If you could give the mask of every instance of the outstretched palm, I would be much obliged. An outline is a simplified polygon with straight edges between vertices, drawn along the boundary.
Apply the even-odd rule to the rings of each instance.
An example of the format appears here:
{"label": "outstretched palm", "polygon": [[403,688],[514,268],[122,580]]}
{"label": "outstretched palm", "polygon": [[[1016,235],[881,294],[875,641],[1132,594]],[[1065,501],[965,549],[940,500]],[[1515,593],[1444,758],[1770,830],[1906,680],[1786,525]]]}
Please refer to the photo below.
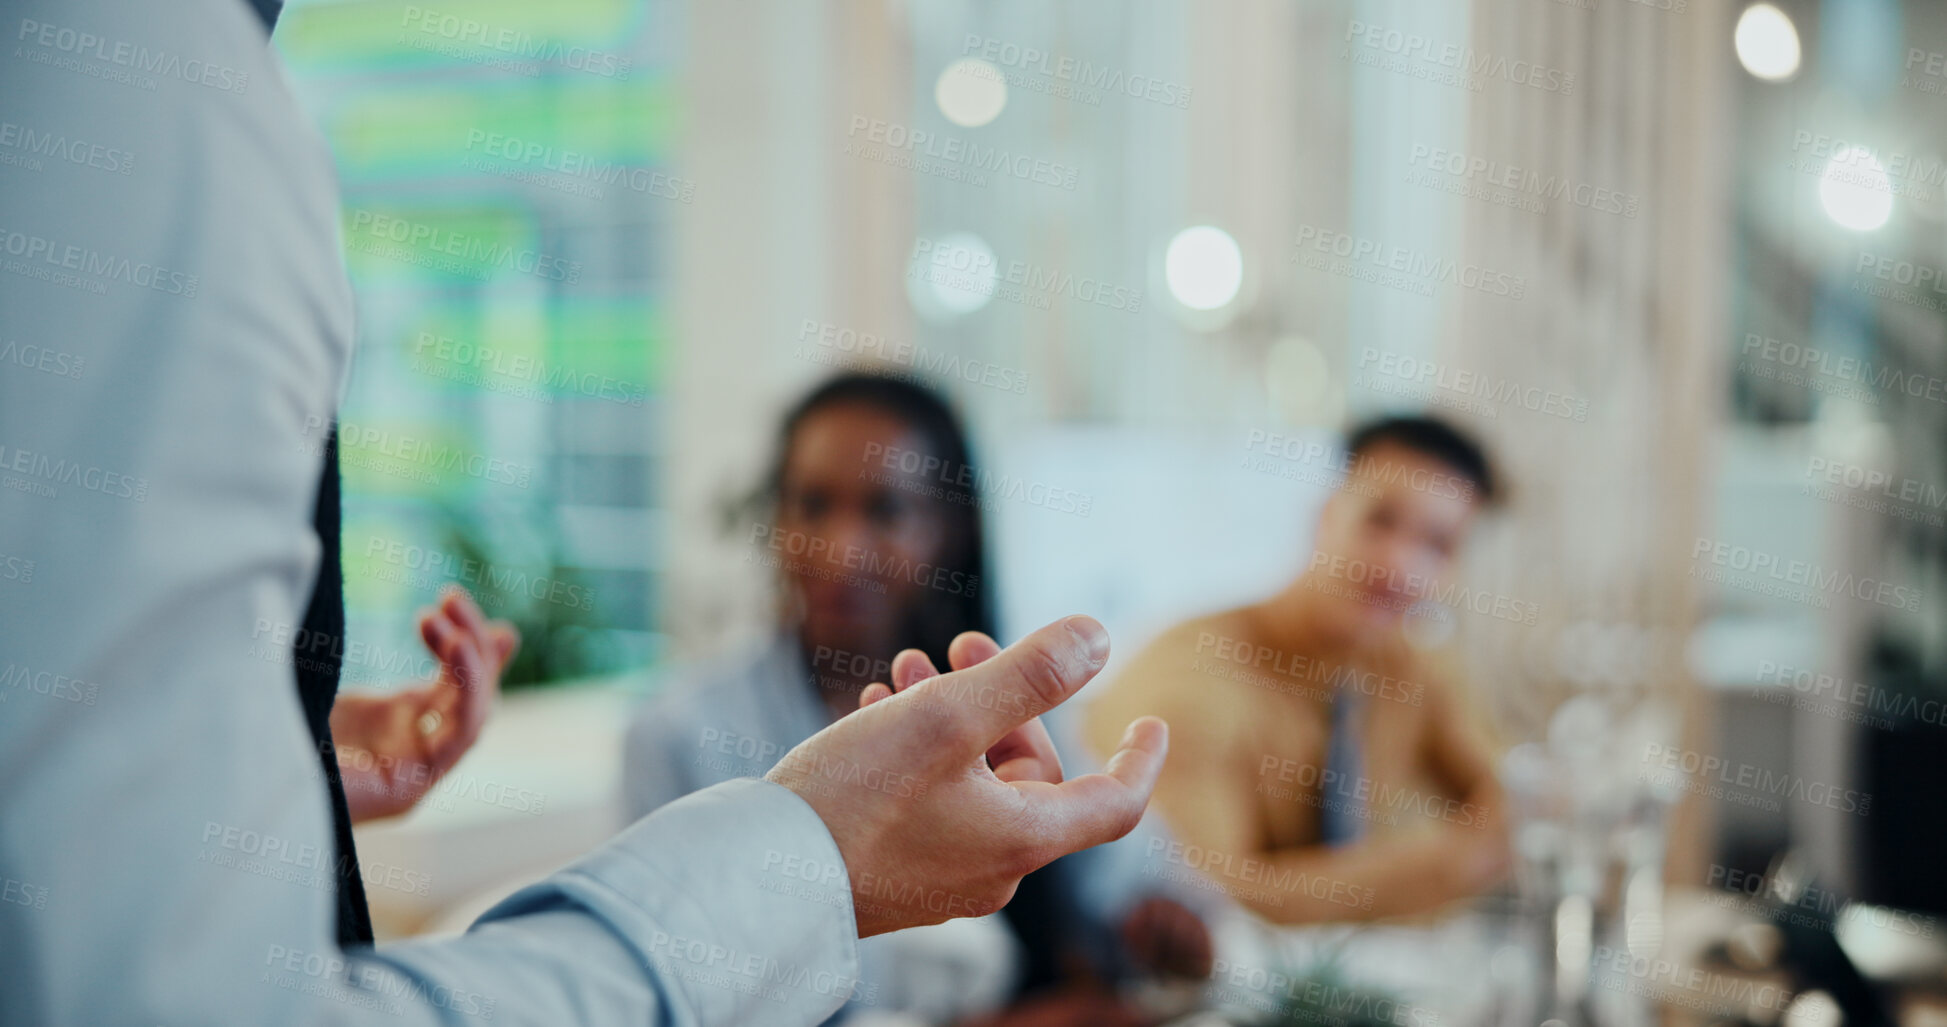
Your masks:
{"label": "outstretched palm", "polygon": [[441,664],[436,679],[421,686],[383,694],[341,693],[330,714],[330,725],[352,821],[360,822],[396,815],[409,810],[453,767],[477,739],[498,693],[500,675],[519,645],[519,633],[509,622],[488,620],[465,589],[453,585],[419,620],[421,638]]}

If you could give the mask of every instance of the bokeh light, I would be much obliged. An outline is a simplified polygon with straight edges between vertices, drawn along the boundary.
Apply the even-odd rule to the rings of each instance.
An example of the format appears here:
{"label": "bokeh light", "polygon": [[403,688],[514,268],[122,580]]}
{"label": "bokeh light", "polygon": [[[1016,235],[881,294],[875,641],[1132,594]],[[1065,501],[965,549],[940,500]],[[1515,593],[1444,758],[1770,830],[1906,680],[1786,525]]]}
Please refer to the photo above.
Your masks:
{"label": "bokeh light", "polygon": [[1791,78],[1799,69],[1801,58],[1800,41],[1794,25],[1783,11],[1770,3],[1757,3],[1747,8],[1739,18],[1734,35],[1735,50],[1744,68],[1755,77],[1768,81],[1781,81]]}
{"label": "bokeh light", "polygon": [[1836,151],[1820,177],[1818,191],[1822,206],[1835,223],[1856,231],[1870,231],[1882,227],[1889,220],[1893,202],[1893,187],[1886,169],[1871,152],[1861,147],[1846,146]]}
{"label": "bokeh light", "polygon": [[1205,311],[1221,308],[1236,298],[1242,285],[1243,265],[1241,250],[1233,237],[1222,229],[1206,225],[1184,229],[1173,238],[1167,249],[1165,260],[1165,278],[1170,292],[1180,304],[1192,310]]}
{"label": "bokeh light", "polygon": [[964,58],[947,66],[936,81],[935,100],[942,114],[955,125],[971,128],[983,126],[993,121],[1005,108],[1008,98],[1008,88],[1003,74],[993,65],[977,58]]}

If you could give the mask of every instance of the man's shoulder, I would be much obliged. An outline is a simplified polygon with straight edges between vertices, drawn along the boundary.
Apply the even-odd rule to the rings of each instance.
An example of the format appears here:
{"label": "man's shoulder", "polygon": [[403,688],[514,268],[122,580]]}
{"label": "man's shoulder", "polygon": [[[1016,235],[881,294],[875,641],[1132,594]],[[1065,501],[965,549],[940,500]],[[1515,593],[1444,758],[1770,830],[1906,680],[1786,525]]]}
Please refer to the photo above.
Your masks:
{"label": "man's shoulder", "polygon": [[1421,701],[1414,704],[1445,710],[1458,704],[1464,706],[1472,702],[1463,665],[1462,656],[1457,647],[1451,645],[1431,650],[1412,652],[1404,661],[1400,676],[1410,683]]}
{"label": "man's shoulder", "polygon": [[1228,610],[1194,617],[1174,624],[1151,638],[1128,662],[1117,668],[1101,692],[1090,701],[1087,713],[1088,731],[1092,749],[1102,749],[1114,741],[1128,721],[1140,715],[1162,716],[1179,733],[1226,719],[1225,711],[1236,705],[1221,698],[1230,688],[1229,680],[1217,672],[1217,650],[1243,631],[1243,610]]}

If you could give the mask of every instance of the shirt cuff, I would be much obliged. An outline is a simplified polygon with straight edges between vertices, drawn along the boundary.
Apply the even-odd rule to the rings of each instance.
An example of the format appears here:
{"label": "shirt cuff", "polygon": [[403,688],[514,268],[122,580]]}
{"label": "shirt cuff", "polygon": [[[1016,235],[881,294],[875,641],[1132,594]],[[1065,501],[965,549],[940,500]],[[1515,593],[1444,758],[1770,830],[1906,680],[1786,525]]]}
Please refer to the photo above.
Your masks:
{"label": "shirt cuff", "polygon": [[848,875],[835,841],[815,811],[790,789],[759,779],[740,779],[702,790],[668,804],[545,882],[591,907],[644,958],[666,998],[689,1009],[701,1024],[817,1023],[848,1001],[872,1001],[859,979],[856,924]]}

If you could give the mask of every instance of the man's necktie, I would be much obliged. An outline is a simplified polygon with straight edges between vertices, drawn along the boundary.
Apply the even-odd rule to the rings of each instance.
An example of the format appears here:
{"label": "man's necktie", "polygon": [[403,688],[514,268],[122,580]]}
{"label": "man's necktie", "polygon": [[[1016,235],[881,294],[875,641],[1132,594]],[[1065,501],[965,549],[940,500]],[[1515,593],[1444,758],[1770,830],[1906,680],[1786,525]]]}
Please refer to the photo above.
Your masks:
{"label": "man's necktie", "polygon": [[1359,696],[1342,685],[1333,701],[1326,765],[1321,784],[1320,840],[1325,845],[1335,847],[1356,842],[1364,835],[1366,806],[1362,798],[1363,762],[1360,743],[1357,735]]}

